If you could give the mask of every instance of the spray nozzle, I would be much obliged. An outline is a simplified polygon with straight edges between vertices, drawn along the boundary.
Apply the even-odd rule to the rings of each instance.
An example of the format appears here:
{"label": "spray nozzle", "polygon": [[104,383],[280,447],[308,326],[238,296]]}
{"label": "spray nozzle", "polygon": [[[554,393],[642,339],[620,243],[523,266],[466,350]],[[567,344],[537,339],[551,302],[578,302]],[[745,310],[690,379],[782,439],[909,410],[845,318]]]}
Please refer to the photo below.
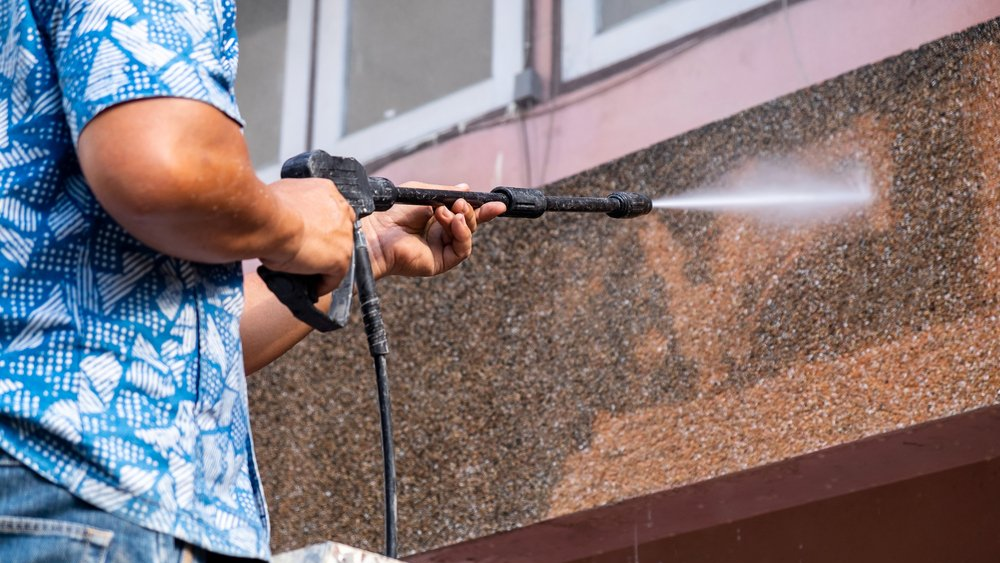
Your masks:
{"label": "spray nozzle", "polygon": [[617,202],[619,207],[615,210],[607,213],[611,218],[634,218],[651,212],[652,208],[652,202],[650,198],[644,195],[632,192],[615,192],[609,195],[608,199]]}

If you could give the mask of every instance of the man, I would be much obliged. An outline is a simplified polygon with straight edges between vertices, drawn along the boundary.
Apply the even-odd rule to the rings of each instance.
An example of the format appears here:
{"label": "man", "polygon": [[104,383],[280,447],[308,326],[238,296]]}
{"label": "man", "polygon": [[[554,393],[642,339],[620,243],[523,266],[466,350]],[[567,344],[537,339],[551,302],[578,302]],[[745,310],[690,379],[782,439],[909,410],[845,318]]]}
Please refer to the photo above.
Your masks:
{"label": "man", "polygon": [[[262,560],[269,558],[266,514],[250,442],[244,374],[266,364],[308,333],[253,276],[242,277],[238,261],[257,258],[276,271],[322,274],[324,294],[334,288],[346,271],[352,249],[353,212],[331,183],[321,179],[283,180],[267,186],[255,177],[242,136],[233,88],[237,54],[233,0],[0,0],[0,313],[0,561],[177,561],[227,556]],[[376,275],[435,275],[453,267],[470,254],[474,228],[504,211],[499,203],[476,210],[461,200],[450,209],[398,208],[364,219]]]}

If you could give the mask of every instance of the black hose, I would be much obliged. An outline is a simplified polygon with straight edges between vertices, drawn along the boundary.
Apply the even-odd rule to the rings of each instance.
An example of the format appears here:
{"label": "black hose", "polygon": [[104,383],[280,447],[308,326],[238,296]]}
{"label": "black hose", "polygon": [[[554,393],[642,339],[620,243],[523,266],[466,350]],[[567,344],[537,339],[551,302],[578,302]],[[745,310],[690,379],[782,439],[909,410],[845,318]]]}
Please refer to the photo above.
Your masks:
{"label": "black hose", "polygon": [[391,558],[397,558],[397,504],[395,468],[391,416],[391,407],[388,383],[386,359],[385,355],[374,356],[378,394],[384,469],[385,535],[385,555]]}
{"label": "black hose", "polygon": [[355,279],[370,352],[374,362],[378,397],[384,470],[384,493],[385,555],[391,558],[397,558],[397,520],[396,479],[391,418],[391,406],[387,370],[388,343],[380,308],[380,301],[376,292],[376,287],[366,240],[360,222],[356,221],[354,235],[355,243]]}

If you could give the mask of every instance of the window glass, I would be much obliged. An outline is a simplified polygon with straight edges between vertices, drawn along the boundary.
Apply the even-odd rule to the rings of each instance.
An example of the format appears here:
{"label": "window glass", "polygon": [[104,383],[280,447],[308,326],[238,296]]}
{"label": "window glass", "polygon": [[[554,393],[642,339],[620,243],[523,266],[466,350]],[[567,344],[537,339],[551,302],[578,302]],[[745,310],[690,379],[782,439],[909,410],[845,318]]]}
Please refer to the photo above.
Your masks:
{"label": "window glass", "polygon": [[241,113],[247,123],[245,135],[255,167],[259,168],[278,162],[281,136],[282,107],[289,6],[287,0],[239,0],[237,6],[237,28],[240,44],[240,54],[236,88]]}
{"label": "window glass", "polygon": [[573,80],[620,62],[660,46],[668,44],[696,32],[770,3],[775,0],[562,0],[561,73],[563,81]]}
{"label": "window glass", "polygon": [[674,2],[677,0],[598,0],[600,7],[600,14],[598,26],[598,31],[603,31],[623,22],[632,17],[664,4]]}
{"label": "window glass", "polygon": [[403,113],[448,94],[490,78],[492,74],[493,12],[492,0],[423,0],[406,2],[397,0],[353,0],[349,6],[349,30],[344,133],[351,133]]}

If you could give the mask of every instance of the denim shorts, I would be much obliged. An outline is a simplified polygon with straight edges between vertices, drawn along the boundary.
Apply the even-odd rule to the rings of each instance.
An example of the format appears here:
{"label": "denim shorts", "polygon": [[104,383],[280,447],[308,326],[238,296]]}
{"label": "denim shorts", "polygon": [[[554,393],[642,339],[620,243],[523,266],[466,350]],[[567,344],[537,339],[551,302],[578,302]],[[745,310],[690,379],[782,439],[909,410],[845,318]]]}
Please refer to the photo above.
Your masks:
{"label": "denim shorts", "polygon": [[165,534],[149,530],[105,512],[75,497],[62,488],[43,479],[12,457],[0,450],[0,563],[78,562],[83,563],[185,563],[232,562],[241,560],[217,556]]}

